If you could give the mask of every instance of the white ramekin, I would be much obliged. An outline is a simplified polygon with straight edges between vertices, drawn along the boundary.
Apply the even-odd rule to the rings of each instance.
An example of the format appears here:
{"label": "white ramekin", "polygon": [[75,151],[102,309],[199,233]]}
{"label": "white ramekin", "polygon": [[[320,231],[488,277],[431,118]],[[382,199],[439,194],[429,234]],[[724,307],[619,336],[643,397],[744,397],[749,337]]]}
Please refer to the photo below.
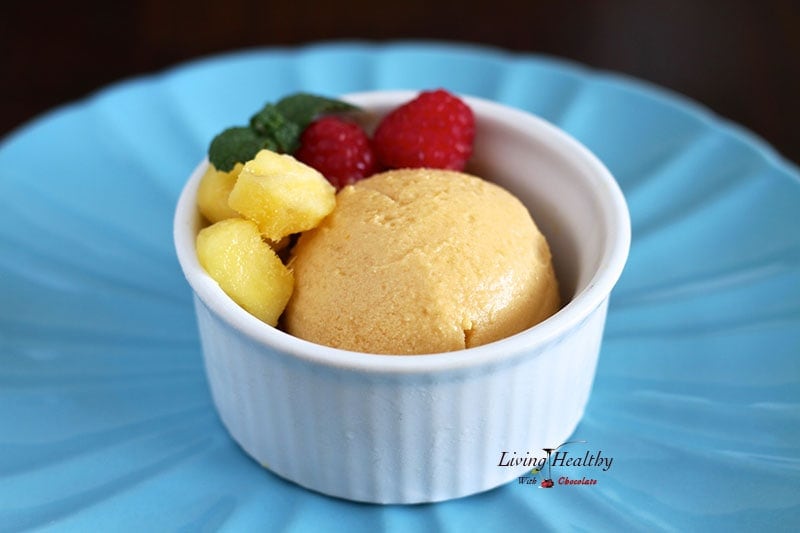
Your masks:
{"label": "white ramekin", "polygon": [[[500,341],[463,351],[417,356],[370,355],[330,348],[301,340],[259,321],[230,300],[200,266],[195,251],[195,237],[202,220],[196,208],[196,189],[207,162],[199,164],[181,193],[174,220],[174,237],[179,262],[192,289],[208,379],[218,414],[235,441],[258,462],[276,474],[315,491],[352,500],[381,503],[434,502],[473,494],[502,485],[531,468],[499,466],[502,452],[532,453],[564,443],[575,429],[583,413],[593,383],[609,295],[622,272],[630,244],[630,219],[621,190],[603,164],[582,145],[554,126],[527,113],[481,99],[465,97],[478,119],[475,151],[469,171],[504,186],[524,202],[549,240],[566,305],[555,315],[535,327]],[[405,90],[352,94],[345,98],[365,109],[373,125],[384,112],[416,95]]]}

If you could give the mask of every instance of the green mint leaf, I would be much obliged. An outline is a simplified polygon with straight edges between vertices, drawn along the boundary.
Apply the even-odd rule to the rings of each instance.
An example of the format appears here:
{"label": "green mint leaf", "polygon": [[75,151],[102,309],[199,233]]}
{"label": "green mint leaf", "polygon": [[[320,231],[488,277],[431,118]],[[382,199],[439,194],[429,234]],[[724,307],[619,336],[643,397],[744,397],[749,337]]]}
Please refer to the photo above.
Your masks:
{"label": "green mint leaf", "polygon": [[260,149],[268,149],[276,152],[293,154],[299,146],[300,136],[307,126],[320,114],[357,111],[357,107],[342,101],[305,93],[297,93],[286,97],[275,104],[268,103],[257,113],[251,117],[249,126],[228,128],[216,136],[211,142],[208,152],[210,162],[219,170],[230,171],[237,163],[252,160]]}
{"label": "green mint leaf", "polygon": [[299,144],[299,139],[302,132],[301,128],[295,123],[287,119],[284,114],[280,112],[276,106],[272,104],[266,104],[263,109],[251,117],[250,123],[250,127],[260,135],[272,140],[277,147],[276,151],[283,153],[293,153],[297,148]]}
{"label": "green mint leaf", "polygon": [[257,132],[248,127],[231,127],[218,134],[211,142],[208,153],[210,162],[219,170],[230,171],[237,162],[245,162],[253,159],[258,151],[264,148],[275,150],[274,141],[258,134]]}
{"label": "green mint leaf", "polygon": [[298,125],[301,131],[305,129],[319,114],[353,111],[359,110],[356,106],[343,101],[305,93],[297,93],[292,95],[282,98],[275,106],[282,115],[292,122]]}

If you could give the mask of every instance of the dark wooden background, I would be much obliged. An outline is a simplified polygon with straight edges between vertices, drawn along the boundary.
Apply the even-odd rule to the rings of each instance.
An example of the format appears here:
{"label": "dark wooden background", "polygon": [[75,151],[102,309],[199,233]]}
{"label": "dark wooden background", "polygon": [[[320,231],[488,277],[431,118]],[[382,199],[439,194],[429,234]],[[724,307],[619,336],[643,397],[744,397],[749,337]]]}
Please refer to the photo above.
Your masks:
{"label": "dark wooden background", "polygon": [[403,0],[396,2],[353,0],[319,3],[301,1],[231,0],[220,2],[177,0],[55,2],[10,0],[0,7],[0,137],[49,108],[80,98],[113,81],[159,70],[186,60],[245,47],[301,44],[310,42],[347,39],[390,40],[419,38],[484,44],[515,51],[544,53],[577,61],[593,67],[625,73],[680,92],[763,137],[789,159],[800,163],[800,0],[712,0],[504,1]]}

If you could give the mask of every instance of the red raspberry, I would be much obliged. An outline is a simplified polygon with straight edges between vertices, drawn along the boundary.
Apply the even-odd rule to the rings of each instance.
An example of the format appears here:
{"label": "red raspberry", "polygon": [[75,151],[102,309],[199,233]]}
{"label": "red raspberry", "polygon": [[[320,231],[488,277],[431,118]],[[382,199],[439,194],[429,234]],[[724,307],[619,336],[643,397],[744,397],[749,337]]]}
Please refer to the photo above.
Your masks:
{"label": "red raspberry", "polygon": [[300,146],[294,155],[297,159],[321,172],[337,190],[355,182],[376,172],[376,160],[369,138],[359,125],[336,116],[326,116],[312,122],[303,132],[300,139]]}
{"label": "red raspberry", "polygon": [[471,109],[463,101],[443,89],[421,92],[417,98],[397,108],[384,117],[378,126],[374,136],[374,145],[377,158],[383,166],[391,168],[423,167],[462,170],[472,153],[475,130],[475,120]]}

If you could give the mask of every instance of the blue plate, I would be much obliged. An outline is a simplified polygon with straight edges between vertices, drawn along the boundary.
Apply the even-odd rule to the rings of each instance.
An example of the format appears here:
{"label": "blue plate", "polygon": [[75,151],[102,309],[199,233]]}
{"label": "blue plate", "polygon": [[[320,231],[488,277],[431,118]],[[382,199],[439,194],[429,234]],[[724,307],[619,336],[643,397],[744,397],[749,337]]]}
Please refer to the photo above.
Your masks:
{"label": "blue plate", "polygon": [[[273,530],[312,531],[331,526],[350,531],[515,529],[733,529],[800,526],[800,179],[798,171],[757,138],[688,101],[640,82],[551,59],[470,46],[412,42],[391,44],[341,43],[243,52],[196,61],[155,76],[126,81],[43,116],[4,139],[0,153],[0,531],[49,526],[69,530]],[[382,88],[441,87],[514,105],[556,123],[591,148],[616,175],[630,204],[634,235],[629,263],[613,296],[593,396],[575,438],[614,460],[612,468],[571,470],[569,475],[597,479],[596,484],[538,489],[515,482],[481,495],[435,505],[371,506],[327,498],[280,480],[247,458],[227,436],[214,411],[204,377],[190,293],[173,253],[171,222],[178,191],[218,130],[244,121],[264,103],[300,89],[329,95]]]}

